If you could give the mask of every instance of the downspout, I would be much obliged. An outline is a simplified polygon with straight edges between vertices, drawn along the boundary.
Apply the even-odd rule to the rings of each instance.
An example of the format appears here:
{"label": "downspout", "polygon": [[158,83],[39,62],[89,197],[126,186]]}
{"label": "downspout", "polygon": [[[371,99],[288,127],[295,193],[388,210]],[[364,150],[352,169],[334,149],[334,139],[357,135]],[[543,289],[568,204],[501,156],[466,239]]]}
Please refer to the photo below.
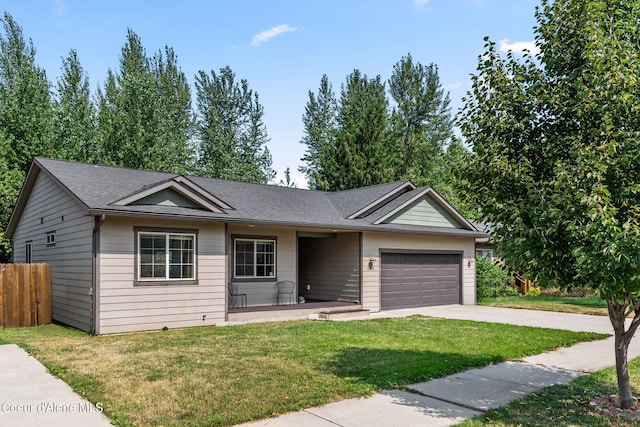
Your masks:
{"label": "downspout", "polygon": [[224,248],[225,256],[225,282],[224,287],[225,291],[224,306],[224,318],[225,322],[228,322],[229,300],[229,296],[228,285],[231,280],[231,268],[229,258],[229,224],[225,222],[224,227],[224,238],[225,250]]}
{"label": "downspout", "polygon": [[94,335],[99,334],[99,306],[98,308],[99,300],[99,289],[100,291],[98,276],[99,278],[99,256],[100,252],[99,248],[100,244],[100,235],[99,231],[106,218],[106,217],[104,214],[96,216],[92,235],[92,286],[91,290],[92,302],[90,333]]}
{"label": "downspout", "polygon": [[359,289],[359,301],[362,309],[364,304],[363,297],[363,276],[364,278],[363,271],[363,232],[359,232]]}

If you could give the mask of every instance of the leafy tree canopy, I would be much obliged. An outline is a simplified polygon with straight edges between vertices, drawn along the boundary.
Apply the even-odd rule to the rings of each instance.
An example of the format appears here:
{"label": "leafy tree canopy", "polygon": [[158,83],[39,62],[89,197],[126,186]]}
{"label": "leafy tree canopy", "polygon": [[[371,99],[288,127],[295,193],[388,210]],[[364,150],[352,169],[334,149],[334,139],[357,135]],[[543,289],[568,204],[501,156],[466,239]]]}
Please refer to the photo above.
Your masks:
{"label": "leafy tree canopy", "polygon": [[[486,219],[495,225],[496,240],[507,262],[515,269],[560,287],[583,285],[599,290],[601,297],[607,300],[616,339],[616,359],[619,391],[623,408],[632,404],[626,357],[627,347],[640,322],[640,259],[636,256],[640,249],[640,34],[640,3],[627,1],[543,0],[537,11],[536,45],[541,49],[538,55],[525,54],[521,59],[511,52],[505,59],[499,55],[493,42],[487,41],[486,52],[479,58],[478,73],[473,78],[473,86],[460,117],[462,133],[473,148],[474,155],[468,169],[469,186]],[[636,316],[626,330],[624,319],[629,313]]]}

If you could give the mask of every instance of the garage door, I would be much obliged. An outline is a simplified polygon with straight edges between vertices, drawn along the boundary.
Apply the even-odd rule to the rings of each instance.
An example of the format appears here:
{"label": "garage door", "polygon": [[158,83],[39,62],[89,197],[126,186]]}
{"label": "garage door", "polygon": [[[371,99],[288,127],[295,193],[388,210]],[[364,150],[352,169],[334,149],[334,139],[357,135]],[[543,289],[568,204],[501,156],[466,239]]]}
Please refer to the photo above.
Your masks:
{"label": "garage door", "polygon": [[383,309],[406,308],[460,303],[460,270],[461,255],[446,255],[403,253],[382,253],[381,264],[381,304]]}

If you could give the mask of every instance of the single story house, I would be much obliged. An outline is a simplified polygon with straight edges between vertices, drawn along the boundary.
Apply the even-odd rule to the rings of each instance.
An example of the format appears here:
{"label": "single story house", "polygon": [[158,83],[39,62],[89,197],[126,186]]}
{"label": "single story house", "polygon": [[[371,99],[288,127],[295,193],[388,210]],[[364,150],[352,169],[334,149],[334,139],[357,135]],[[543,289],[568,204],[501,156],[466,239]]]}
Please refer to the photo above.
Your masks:
{"label": "single story house", "polygon": [[[404,181],[339,192],[316,191],[38,158],[32,163],[5,234],[13,241],[14,263],[38,262],[51,264],[53,320],[96,334],[106,334],[194,326],[224,324],[235,320],[239,312],[292,309],[292,305],[280,306],[276,283],[284,280],[295,283],[291,300],[296,304],[301,296],[307,303],[293,305],[293,309],[333,303],[370,311],[442,304],[475,304],[475,237],[486,237],[433,190]],[[230,295],[229,288],[242,297],[242,307],[229,307],[239,301]]]}

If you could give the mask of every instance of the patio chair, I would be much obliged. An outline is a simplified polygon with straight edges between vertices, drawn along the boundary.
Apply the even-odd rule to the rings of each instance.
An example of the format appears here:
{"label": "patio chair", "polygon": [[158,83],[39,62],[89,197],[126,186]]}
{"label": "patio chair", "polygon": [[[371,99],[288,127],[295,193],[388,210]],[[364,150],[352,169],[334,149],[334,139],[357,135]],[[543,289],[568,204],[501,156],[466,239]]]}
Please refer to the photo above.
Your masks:
{"label": "patio chair", "polygon": [[247,293],[239,293],[237,284],[229,282],[228,286],[229,296],[229,309],[237,306],[238,302],[240,303],[240,307],[243,308],[247,306]]}
{"label": "patio chair", "polygon": [[292,304],[295,299],[294,293],[295,289],[295,283],[292,281],[281,281],[276,283],[277,293],[277,305],[280,305],[280,299],[283,298],[288,299],[288,304]]}

